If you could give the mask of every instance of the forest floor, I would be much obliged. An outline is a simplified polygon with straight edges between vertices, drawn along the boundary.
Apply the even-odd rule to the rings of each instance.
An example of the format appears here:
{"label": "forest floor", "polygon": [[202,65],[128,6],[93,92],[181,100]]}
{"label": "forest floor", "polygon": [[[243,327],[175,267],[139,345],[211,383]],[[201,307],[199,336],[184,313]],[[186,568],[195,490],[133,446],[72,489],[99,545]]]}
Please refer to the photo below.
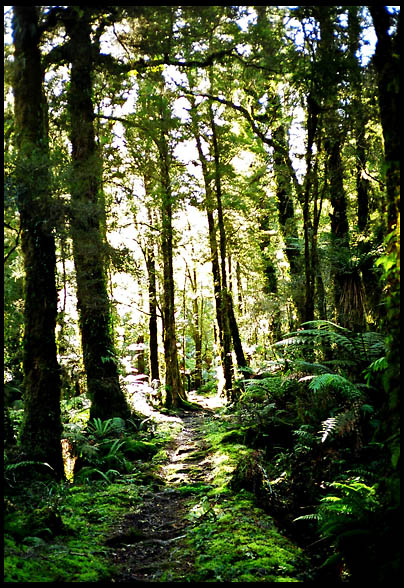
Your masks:
{"label": "forest floor", "polygon": [[128,472],[118,473],[112,464],[103,471],[92,468],[92,478],[80,477],[80,469],[74,481],[51,485],[40,482],[29,486],[13,477],[21,470],[11,466],[6,472],[9,484],[5,504],[5,582],[287,582],[303,582],[310,565],[300,548],[278,528],[273,518],[258,505],[255,495],[234,483],[237,472],[244,471],[249,476],[248,464],[254,463],[256,452],[240,442],[239,426],[232,411],[219,396],[199,396],[191,393],[189,400],[200,405],[200,409],[169,412],[152,407],[143,394],[136,394],[135,410],[144,416],[144,428],[109,440],[112,448],[126,441],[138,444],[139,437],[145,439],[144,447],[154,447],[154,452],[130,462]]}
{"label": "forest floor", "polygon": [[119,582],[141,581],[146,582],[157,581],[165,569],[172,568],[174,562],[177,566],[176,572],[188,574],[192,562],[175,559],[176,554],[180,554],[180,541],[186,538],[186,532],[189,525],[187,518],[190,500],[183,488],[194,485],[196,489],[204,484],[209,484],[212,473],[212,465],[201,428],[206,417],[211,417],[205,408],[200,411],[183,411],[179,417],[182,427],[178,435],[167,449],[166,463],[162,464],[159,473],[166,486],[156,492],[148,491],[143,495],[144,502],[136,511],[127,513],[124,518],[106,541],[107,545],[114,546],[113,560],[120,570],[112,581]]}
{"label": "forest floor", "polygon": [[171,418],[179,430],[166,448],[166,454],[158,469],[159,484],[157,489],[146,491],[136,509],[128,512],[111,531],[105,542],[111,549],[111,557],[116,571],[111,582],[249,581],[297,581],[302,565],[301,551],[276,530],[273,520],[255,505],[253,497],[243,491],[239,496],[229,490],[231,476],[246,451],[245,447],[226,444],[226,448],[219,442],[225,433],[220,427],[227,419],[221,414],[222,402],[220,397],[202,397],[194,394],[190,400],[201,405],[201,410],[184,410],[173,418],[149,409],[149,414],[157,420]]}

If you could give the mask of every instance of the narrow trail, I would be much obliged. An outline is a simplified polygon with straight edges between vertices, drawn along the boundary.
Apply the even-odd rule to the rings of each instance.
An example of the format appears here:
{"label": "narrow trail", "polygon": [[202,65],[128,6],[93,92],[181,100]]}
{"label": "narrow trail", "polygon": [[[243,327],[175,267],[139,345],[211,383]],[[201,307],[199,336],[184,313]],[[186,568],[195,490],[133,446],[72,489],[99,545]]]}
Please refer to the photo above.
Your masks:
{"label": "narrow trail", "polygon": [[190,498],[179,490],[180,486],[205,483],[209,484],[211,480],[212,466],[209,460],[208,447],[201,431],[205,419],[213,418],[213,411],[206,406],[202,410],[183,411],[176,420],[181,422],[182,429],[167,449],[167,458],[160,468],[159,474],[164,484],[156,492],[148,491],[143,496],[143,501],[139,508],[127,514],[105,543],[112,548],[113,561],[119,571],[112,581],[117,582],[158,582],[163,571],[176,565],[185,567],[184,573],[192,568],[192,562],[176,561],[176,553],[180,552],[181,541],[186,537],[187,526],[190,524],[186,517]]}

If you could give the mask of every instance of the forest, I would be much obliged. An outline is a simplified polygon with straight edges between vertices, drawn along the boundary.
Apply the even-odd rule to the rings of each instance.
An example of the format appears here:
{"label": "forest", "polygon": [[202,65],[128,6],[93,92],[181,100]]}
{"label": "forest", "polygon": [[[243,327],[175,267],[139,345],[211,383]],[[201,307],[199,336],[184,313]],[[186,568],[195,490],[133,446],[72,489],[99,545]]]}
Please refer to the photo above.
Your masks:
{"label": "forest", "polygon": [[363,582],[394,583],[399,579],[400,435],[400,258],[399,69],[400,9],[396,6],[7,6],[4,12],[4,563],[4,582]]}

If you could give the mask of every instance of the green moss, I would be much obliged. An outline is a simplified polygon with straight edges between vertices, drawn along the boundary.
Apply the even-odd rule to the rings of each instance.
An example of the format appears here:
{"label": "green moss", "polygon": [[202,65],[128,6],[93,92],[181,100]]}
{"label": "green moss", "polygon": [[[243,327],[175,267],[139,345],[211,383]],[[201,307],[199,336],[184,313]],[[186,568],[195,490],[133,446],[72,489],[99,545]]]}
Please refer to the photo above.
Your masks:
{"label": "green moss", "polygon": [[[205,495],[194,504],[191,515],[193,525],[189,533],[183,557],[188,560],[195,560],[193,572],[187,574],[186,581],[195,582],[271,582],[288,581],[297,582],[303,560],[302,551],[278,532],[271,517],[255,506],[252,495],[243,491],[236,495],[222,495],[218,498],[211,495]],[[177,577],[171,575],[171,581],[182,581]]]}
{"label": "green moss", "polygon": [[213,486],[200,483],[195,483],[193,484],[183,485],[178,488],[178,490],[181,494],[186,495],[201,494],[205,494],[211,490]]}
{"label": "green moss", "polygon": [[124,443],[122,450],[124,454],[127,458],[131,460],[142,459],[147,459],[154,455],[158,452],[158,448],[155,443],[142,441],[133,439],[127,439]]}
{"label": "green moss", "polygon": [[[139,491],[130,477],[124,482],[108,485],[94,482],[90,485],[74,486],[59,488],[60,495],[54,498],[58,505],[57,511],[46,506],[34,509],[30,512],[19,511],[12,513],[6,533],[5,542],[5,582],[92,582],[107,581],[113,573],[113,568],[109,562],[108,549],[105,545],[105,537],[110,530],[132,505],[139,501]],[[51,533],[42,529],[50,529]]]}
{"label": "green moss", "polygon": [[244,428],[240,428],[242,429],[235,429],[227,432],[223,434],[221,441],[222,444],[234,443],[239,444],[243,444],[245,441],[245,432]]}

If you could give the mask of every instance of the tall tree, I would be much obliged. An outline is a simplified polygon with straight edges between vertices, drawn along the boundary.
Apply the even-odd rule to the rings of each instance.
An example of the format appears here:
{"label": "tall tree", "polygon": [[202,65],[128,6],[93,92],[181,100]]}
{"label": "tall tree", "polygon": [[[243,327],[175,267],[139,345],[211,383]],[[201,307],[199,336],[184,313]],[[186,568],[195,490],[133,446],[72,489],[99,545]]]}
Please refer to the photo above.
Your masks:
{"label": "tall tree", "polygon": [[[278,88],[283,83],[276,85],[277,77],[272,72],[270,84],[267,73],[275,67],[281,69],[280,64],[282,60],[286,61],[286,56],[282,56],[282,30],[274,30],[274,14],[270,14],[271,7],[261,6],[254,7],[257,14],[257,21],[252,30],[258,53],[264,66],[261,75],[254,73],[248,93],[256,99],[260,98],[265,107],[261,107],[260,118],[264,121],[272,120],[273,156],[273,169],[275,177],[279,227],[285,244],[285,254],[289,264],[292,297],[296,311],[296,320],[292,322],[299,324],[305,319],[305,298],[302,289],[302,261],[298,241],[299,237],[295,215],[295,207],[293,189],[293,179],[286,155],[289,151],[288,138],[288,127],[284,114],[284,109]],[[277,285],[273,283],[272,288],[277,289]],[[297,324],[293,324],[289,327],[294,328]]]}
{"label": "tall tree", "polygon": [[187,276],[191,285],[192,295],[192,305],[191,334],[193,338],[195,347],[195,366],[193,376],[193,384],[195,389],[198,390],[202,384],[202,336],[203,336],[201,315],[203,310],[203,298],[201,298],[201,304],[199,304],[197,272],[195,257],[194,260],[194,265],[192,270],[187,266]]}
{"label": "tall tree", "polygon": [[[217,222],[219,237],[220,265],[221,275],[221,301],[223,317],[223,332],[224,340],[230,341],[224,345],[230,349],[232,340],[239,368],[244,368],[247,366],[239,334],[237,322],[234,314],[232,298],[228,285],[228,281],[226,264],[227,254],[227,242],[223,209],[221,155],[217,127],[211,102],[209,105],[209,114],[210,128],[212,136],[212,151],[214,166],[214,190],[216,202],[217,216]],[[212,83],[212,71],[211,73],[211,85]]]}
{"label": "tall tree", "polygon": [[47,122],[47,105],[43,89],[43,71],[39,46],[40,34],[38,23],[38,9],[34,6],[15,6],[13,20],[14,52],[14,79],[13,83],[17,156],[15,175],[21,226],[21,238],[25,273],[24,304],[24,419],[21,435],[21,449],[28,459],[47,462],[60,479],[63,475],[63,465],[61,445],[60,391],[61,387],[56,351],[55,334],[57,307],[57,295],[55,283],[55,271],[56,263],[53,220],[55,216],[50,189],[50,171]]}
{"label": "tall tree", "polygon": [[[205,192],[204,200],[208,223],[208,230],[211,259],[215,301],[216,317],[219,338],[221,360],[226,392],[229,398],[230,397],[233,384],[230,331],[228,321],[226,329],[222,293],[222,279],[220,266],[216,224],[214,219],[215,203],[209,162],[208,157],[204,152],[202,145],[202,134],[198,117],[195,98],[191,97],[190,99],[192,106],[190,111],[191,117],[191,129],[196,141],[199,159],[201,165]],[[225,337],[225,330],[227,334]]]}
{"label": "tall tree", "polygon": [[[400,261],[400,132],[398,123],[399,117],[399,86],[400,78],[399,67],[400,45],[400,15],[395,32],[391,35],[389,31],[392,22],[386,7],[380,6],[369,6],[378,40],[374,59],[378,78],[379,107],[384,139],[385,163],[385,177],[387,193],[387,218],[388,232],[385,255],[382,259],[385,263],[386,295],[386,316],[384,324],[387,335],[387,354],[388,366],[384,384],[388,398],[385,421],[382,426],[384,438],[387,438],[392,452],[393,460],[396,464],[400,449],[399,415],[400,397]],[[399,501],[399,494],[394,497]]]}
{"label": "tall tree", "polygon": [[386,7],[380,6],[368,6],[371,14],[378,41],[374,58],[375,65],[378,77],[378,91],[380,115],[383,131],[386,166],[386,181],[388,201],[387,208],[387,218],[389,231],[393,230],[399,226],[400,182],[400,132],[397,124],[399,109],[399,70],[401,13],[399,13],[396,30],[392,36],[389,31],[392,24],[392,19]]}
{"label": "tall tree", "polygon": [[364,174],[366,167],[366,126],[369,116],[362,97],[363,87],[363,76],[357,55],[359,50],[360,44],[361,27],[360,20],[360,7],[356,6],[348,6],[348,51],[350,83],[352,90],[352,96],[350,109],[354,131],[356,147],[356,175],[357,197],[357,208],[358,230],[361,232],[365,232],[369,218],[369,181]]}
{"label": "tall tree", "polygon": [[185,400],[185,392],[182,378],[180,372],[177,349],[177,341],[175,315],[175,289],[173,269],[173,205],[174,197],[170,175],[171,171],[171,157],[169,141],[169,128],[171,117],[168,106],[163,95],[159,95],[158,100],[157,115],[160,127],[156,141],[158,147],[160,168],[161,192],[161,217],[162,221],[161,234],[161,248],[163,260],[163,285],[164,291],[163,312],[164,345],[166,369],[166,398],[165,403],[168,408],[177,407]]}
{"label": "tall tree", "polygon": [[120,385],[117,365],[115,356],[110,311],[104,264],[104,245],[101,226],[104,213],[100,196],[101,187],[102,167],[96,143],[93,123],[94,119],[94,111],[92,99],[92,79],[95,47],[91,43],[91,19],[93,15],[91,7],[69,7],[64,21],[70,40],[68,46],[68,59],[71,64],[70,86],[68,94],[68,104],[70,120],[70,137],[72,145],[71,206],[71,226],[74,261],[76,270],[77,294],[84,364],[86,372],[88,391],[91,401],[91,418],[105,419],[117,416],[124,418],[129,416],[130,410]]}
{"label": "tall tree", "polygon": [[[158,333],[157,310],[157,284],[156,280],[155,245],[153,239],[150,238],[147,246],[147,250],[145,254],[148,277],[149,309],[149,346],[150,382],[156,382],[160,381],[160,374],[158,352]],[[152,217],[152,211],[149,211],[150,217]],[[150,218],[151,226],[154,221]]]}

